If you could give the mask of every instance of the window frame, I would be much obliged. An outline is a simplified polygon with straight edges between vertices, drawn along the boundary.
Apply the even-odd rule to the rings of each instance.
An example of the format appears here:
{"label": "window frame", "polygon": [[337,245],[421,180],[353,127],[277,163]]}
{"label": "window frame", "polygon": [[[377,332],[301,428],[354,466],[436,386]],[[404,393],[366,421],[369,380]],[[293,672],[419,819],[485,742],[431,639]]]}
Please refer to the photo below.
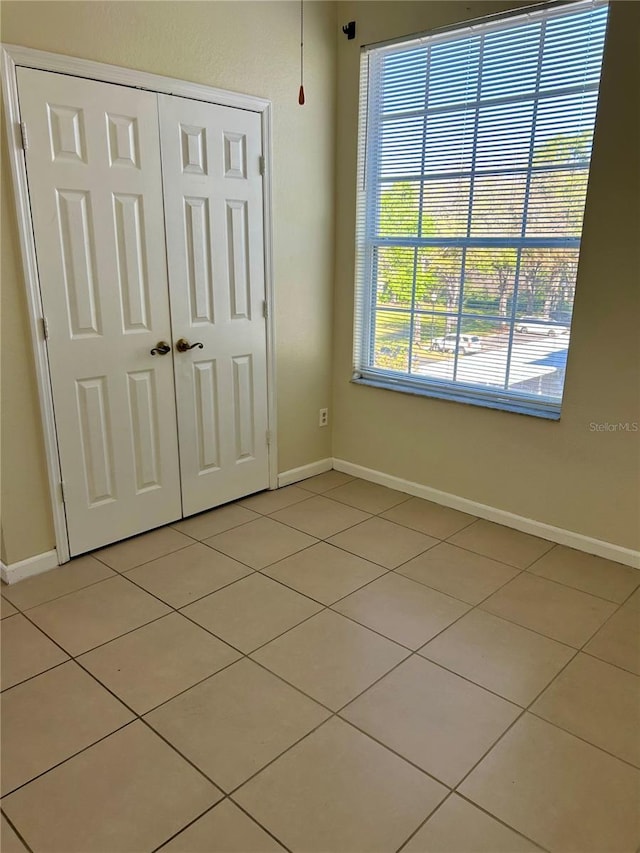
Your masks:
{"label": "window frame", "polygon": [[[496,388],[460,381],[456,376],[460,353],[454,352],[452,380],[411,373],[411,350],[414,334],[411,328],[405,340],[409,340],[409,353],[406,373],[374,366],[375,337],[374,330],[377,299],[376,253],[385,242],[376,231],[378,213],[376,199],[381,185],[380,166],[382,111],[379,106],[383,92],[381,84],[382,61],[372,62],[371,57],[386,49],[395,48],[394,53],[409,51],[425,43],[437,45],[465,33],[470,37],[509,29],[521,23],[554,20],[564,16],[608,6],[608,0],[579,0],[570,3],[558,2],[524,10],[519,9],[410,36],[361,46],[360,70],[357,181],[355,308],[353,334],[353,365],[352,382],[379,388],[556,420],[560,419],[565,386],[564,377],[560,400],[546,396],[520,395],[506,388]],[[518,251],[518,269],[522,250],[541,247],[575,249],[579,257],[582,234],[582,222],[579,236],[553,237],[495,237],[495,246],[501,248],[512,248]],[[426,245],[422,236],[390,238],[390,246],[406,245],[418,251],[420,247],[449,246],[458,248],[464,253],[470,248],[490,248],[492,237],[473,238],[469,229],[465,237],[429,238]],[[482,314],[481,319],[508,325],[507,372],[511,362],[518,316],[516,292],[514,288],[509,316]],[[437,317],[456,317],[454,333],[459,336],[477,333],[463,328],[462,319],[473,318],[473,312],[463,310],[463,297],[465,278],[463,273],[455,311],[438,311]],[[532,175],[538,171],[549,174],[554,168],[533,167],[533,145],[532,141],[526,175],[528,197]],[[410,307],[396,310],[409,316],[412,326],[416,315],[415,273]],[[595,130],[600,86],[600,75],[595,85],[583,87],[582,92],[596,91]],[[475,170],[475,164],[467,171],[460,171],[459,177],[468,177],[471,181],[485,173]],[[481,97],[464,106],[476,106],[475,134],[483,101]],[[503,170],[505,174],[523,174],[522,168],[513,165]],[[426,181],[423,167],[416,181],[417,187]],[[523,96],[513,95],[505,99],[522,104]],[[587,184],[591,166],[591,154],[586,168]],[[475,159],[477,135],[471,153]],[[528,211],[524,214],[523,225],[527,222]],[[425,316],[434,316],[434,312],[425,311]],[[550,97],[558,96],[555,87]],[[469,217],[473,208],[470,196]],[[558,327],[569,325],[557,322]]]}

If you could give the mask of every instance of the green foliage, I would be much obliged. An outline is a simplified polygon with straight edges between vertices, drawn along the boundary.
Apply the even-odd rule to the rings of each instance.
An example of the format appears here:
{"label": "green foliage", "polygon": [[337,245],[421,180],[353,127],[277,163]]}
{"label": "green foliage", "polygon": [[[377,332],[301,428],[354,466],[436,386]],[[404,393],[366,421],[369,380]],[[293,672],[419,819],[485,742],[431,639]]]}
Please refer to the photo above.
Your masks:
{"label": "green foliage", "polygon": [[[561,249],[541,248],[522,250],[518,269],[518,251],[505,247],[493,249],[475,249],[466,251],[463,311],[476,314],[489,314],[507,317],[511,314],[515,277],[518,270],[518,315],[550,315],[554,312],[569,310],[573,301],[578,252]],[[415,248],[399,246],[382,246],[377,253],[377,299],[379,304],[409,309],[414,306],[427,311],[457,312],[460,290],[462,251],[456,247]],[[527,227],[527,236],[562,232],[579,234],[583,215],[582,205],[574,203],[586,190],[587,173],[583,166],[590,156],[591,134],[583,133],[572,136],[559,135],[543,143],[534,153],[533,165],[543,170],[534,172],[531,187],[531,199]],[[381,192],[378,211],[378,230],[381,237],[414,237],[455,233],[457,212],[430,207],[430,214],[419,221],[419,182],[404,181],[391,184]],[[496,229],[517,230],[521,207],[518,192],[513,190],[513,201],[502,204]],[[455,320],[438,318],[439,335],[454,331]],[[482,214],[482,228],[491,227],[491,209]],[[479,331],[487,322],[477,321],[481,324],[465,331]],[[496,179],[496,191],[505,190],[500,178]],[[551,166],[563,168],[546,171]]]}

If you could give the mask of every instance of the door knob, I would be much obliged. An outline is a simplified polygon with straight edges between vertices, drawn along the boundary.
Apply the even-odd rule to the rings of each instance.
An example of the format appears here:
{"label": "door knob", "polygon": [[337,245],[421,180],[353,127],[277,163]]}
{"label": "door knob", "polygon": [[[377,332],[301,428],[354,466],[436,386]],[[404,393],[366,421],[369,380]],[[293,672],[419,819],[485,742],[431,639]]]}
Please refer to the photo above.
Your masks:
{"label": "door knob", "polygon": [[176,348],[180,353],[186,352],[196,347],[202,349],[204,345],[200,342],[196,342],[191,345],[185,338],[180,338],[176,343]]}
{"label": "door knob", "polygon": [[149,351],[152,356],[159,355],[165,355],[170,352],[171,348],[166,342],[160,341],[156,346]]}

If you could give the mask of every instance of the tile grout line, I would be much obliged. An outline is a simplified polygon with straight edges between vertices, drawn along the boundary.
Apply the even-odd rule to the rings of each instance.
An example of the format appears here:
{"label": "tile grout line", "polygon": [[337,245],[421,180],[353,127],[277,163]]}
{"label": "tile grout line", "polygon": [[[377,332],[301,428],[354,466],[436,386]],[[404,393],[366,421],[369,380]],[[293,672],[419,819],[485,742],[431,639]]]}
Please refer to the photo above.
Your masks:
{"label": "tile grout line", "polygon": [[[260,773],[268,766],[275,761],[277,761],[283,755],[307,737],[315,731],[326,722],[327,722],[335,716],[338,716],[340,712],[350,704],[358,699],[361,695],[369,690],[383,678],[391,672],[398,666],[407,661],[411,657],[414,655],[419,655],[419,650],[411,650],[394,640],[393,640],[385,635],[381,634],[373,629],[372,629],[365,625],[363,626],[355,620],[350,620],[363,627],[367,630],[371,630],[373,634],[374,633],[377,633],[382,637],[387,640],[395,643],[403,648],[408,651],[409,651],[409,655],[400,661],[393,667],[381,676],[374,682],[367,687],[348,702],[337,711],[333,711],[332,709],[327,708],[320,703],[315,699],[314,698],[309,696],[301,690],[294,685],[290,685],[288,686],[292,687],[309,699],[322,707],[323,707],[328,711],[330,715],[327,719],[323,721],[314,729],[306,734],[301,738],[293,744],[290,745],[285,751],[281,753],[277,756],[270,762],[266,765],[258,770],[254,775],[254,776]],[[284,631],[283,633],[277,636],[281,638],[285,634],[292,630],[293,630],[305,621],[309,619],[313,618],[313,616],[318,615],[325,610],[330,610],[333,612],[337,612],[332,610],[333,606],[345,598],[349,597],[348,596],[353,594],[363,588],[374,582],[374,581],[384,577],[391,572],[394,571],[399,568],[405,564],[400,564],[400,566],[396,567],[394,568],[396,569],[390,569],[387,567],[380,567],[386,570],[379,576],[378,577],[371,580],[361,586],[350,592],[328,605],[323,603],[324,602],[319,602],[318,603],[316,599],[311,598],[311,596],[307,596],[299,591],[294,589],[294,593],[295,592],[302,595],[315,603],[320,605],[320,608],[316,613],[312,614],[306,619],[294,626],[292,626]],[[265,667],[264,667],[256,661],[251,658],[250,655],[261,648],[265,645],[267,645],[275,639],[277,639],[277,637],[270,640],[269,640],[261,646],[258,647],[251,652],[247,654],[244,653],[239,650],[237,650],[238,652],[241,656],[241,658],[237,660],[232,662],[226,666],[207,676],[199,682],[198,682],[190,687],[187,688],[179,694],[175,694],[178,695],[191,689],[204,681],[209,680],[207,679],[212,678],[220,672],[236,663],[240,660],[244,658],[246,658],[250,660],[255,664],[259,665],[268,672],[272,675],[274,675],[286,684],[290,684],[288,682],[276,673],[273,673]],[[484,760],[484,759],[488,753],[492,750],[499,741],[510,729],[517,721],[521,719],[524,714],[531,706],[540,696],[544,691],[548,689],[553,682],[561,673],[566,667],[563,667],[546,686],[540,692],[532,701],[527,708],[522,711],[514,721],[512,725],[507,728],[501,737],[496,740],[496,741],[483,756],[480,760],[480,761]],[[270,568],[271,566],[275,565],[285,559],[287,559],[287,557],[283,557],[281,561],[275,561],[275,563],[269,564],[269,565],[257,570],[252,567],[247,567],[249,568],[254,572],[262,573],[264,569]],[[470,609],[465,612],[470,612],[474,609],[478,608],[479,610],[479,604],[483,602],[488,598],[495,593],[490,593],[487,597],[477,604],[473,605],[469,605],[469,602],[462,602],[470,606]],[[613,611],[607,619],[603,625],[607,622],[608,622],[622,605],[615,602],[610,602],[609,600],[609,603],[616,604],[616,610]],[[455,675],[468,681],[475,686],[480,688],[481,689],[487,690],[487,688],[486,688],[481,685],[477,684],[469,679],[464,679],[464,677],[459,675],[458,673],[452,673]],[[175,748],[169,741],[164,741],[173,749],[185,760],[189,763],[192,763],[187,759],[180,752],[180,751]],[[526,626],[519,625],[519,623],[513,623],[526,630],[532,631],[534,633],[538,634],[543,637],[545,637],[548,635],[541,634],[538,632],[526,627]],[[212,595],[220,589],[225,588],[240,580],[244,579],[244,578],[240,578],[228,584],[223,587],[219,588],[208,594]],[[279,583],[288,589],[292,589],[289,587],[278,579],[276,578],[272,578],[268,575],[263,575],[265,576]],[[234,648],[231,644],[221,638],[209,631],[210,634],[225,643],[232,648]],[[170,611],[173,612],[179,613],[184,616],[185,614],[181,613],[181,611],[171,605],[166,605],[170,607]],[[164,601],[143,588],[144,587],[139,587],[149,594],[156,598],[164,604],[167,604]],[[575,658],[580,651],[580,649],[576,650],[575,649],[575,654],[573,655],[567,663],[566,666]],[[348,724],[353,726],[356,730],[361,731],[358,727],[353,725],[350,721],[345,720],[341,717],[338,718],[344,721],[342,722],[347,722]],[[113,696],[126,707],[128,707],[124,701],[119,697],[112,693]],[[88,674],[93,678],[103,687],[105,687],[93,674],[89,672]],[[141,715],[137,714],[133,709],[130,709],[133,714],[134,714],[136,719],[142,719]],[[234,792],[237,790],[249,781],[253,776],[251,777],[250,777],[234,790]],[[501,696],[498,694],[494,694],[505,701],[509,701],[511,704],[515,704],[510,700],[506,699],[506,698]],[[404,758],[405,757],[398,755],[400,754],[394,752],[394,750],[390,750],[392,752],[397,755],[401,760],[406,761],[408,760]],[[427,641],[424,645],[420,647],[421,649],[429,643],[433,639],[439,635],[434,635],[431,639]],[[35,625],[36,628],[44,634],[44,635],[48,637],[48,636],[45,631],[41,629],[38,625]],[[320,496],[325,493],[312,493],[311,496]],[[125,633],[130,633],[133,631],[138,630],[138,628],[144,627],[144,625],[141,625],[136,628],[132,629],[132,631]],[[440,594],[447,595],[449,594],[443,592],[440,590],[433,590],[440,593]],[[449,597],[456,601],[462,601],[459,599],[455,598],[455,596],[447,596]],[[155,732],[155,730],[147,723],[143,720],[148,727],[149,728],[153,731]],[[123,573],[118,571],[119,570],[113,570],[116,571],[118,575],[124,576],[124,574]],[[474,770],[477,765],[477,764],[468,772],[467,776]],[[452,627],[450,626],[456,623],[454,622],[443,629],[443,631],[447,630],[448,627]],[[253,816],[249,815],[253,821],[254,820],[258,825],[260,825],[258,821],[255,821],[255,819]],[[199,626],[198,627],[202,628],[207,631],[207,629],[197,623],[193,623]],[[76,659],[75,657],[71,656],[70,660],[74,660],[81,665]],[[384,744],[381,744],[384,748],[389,750],[390,749],[389,747]],[[134,585],[138,586],[134,581],[129,578],[126,579],[130,580]],[[173,696],[169,699],[165,701],[167,702],[172,701],[170,700],[177,697]],[[518,568],[520,567],[515,567],[510,564],[504,564],[510,566],[510,568]],[[528,570],[526,569],[521,569],[519,570],[520,574],[524,571]],[[330,537],[327,537],[323,538],[325,539],[321,539],[318,541],[327,541],[325,540]],[[300,551],[296,551],[298,552],[293,552],[293,554],[288,556],[292,556],[295,554],[300,553]],[[181,606],[183,607],[187,607],[189,603],[190,604],[195,602],[190,602],[187,604]],[[589,637],[589,639],[585,641],[584,645],[589,642],[589,640],[593,637]],[[346,618],[351,618],[343,614],[338,614]],[[366,733],[367,732],[361,732],[364,734],[368,737],[372,737]],[[208,811],[212,808],[214,808],[217,803],[216,803],[207,810]],[[178,834],[183,831],[186,827],[184,827],[176,834]],[[130,571],[134,568],[138,568],[135,566],[125,571]],[[598,632],[602,626],[600,626],[594,633],[594,634]],[[425,773],[425,771],[421,769],[423,768],[417,768],[421,771],[419,772]],[[593,744],[589,744],[588,740],[583,742],[587,743],[592,746],[596,746]],[[171,839],[167,839],[167,841],[163,842],[163,847],[167,842]],[[407,843],[409,839],[406,840],[402,846],[404,847],[406,843]],[[460,615],[459,619],[464,617],[463,616],[467,613]],[[427,817],[421,826],[430,818]],[[441,780],[435,780],[440,784],[442,784]],[[245,575],[247,576],[243,576],[246,578],[251,577],[251,575]],[[503,585],[503,586],[510,582],[511,581],[506,581]],[[462,784],[462,783],[466,777],[466,775],[461,782],[457,784]],[[119,638],[113,638],[114,639],[106,642],[112,642],[112,641]],[[566,731],[557,725],[556,728],[560,728],[561,730]],[[207,774],[203,774],[201,774],[205,776],[205,778],[209,779],[209,777],[205,775]],[[436,808],[436,810],[443,804],[441,803]],[[160,617],[157,618],[163,618],[163,616],[168,615],[169,615],[168,613]],[[419,830],[415,830],[411,837]],[[564,586],[568,586],[568,585],[557,582]],[[436,546],[430,546],[430,548],[426,549],[427,550],[431,550],[429,549]],[[155,619],[150,621],[154,622],[159,620]],[[208,780],[210,781],[214,784],[216,784],[213,780]],[[65,651],[67,650],[61,649],[66,653],[64,654],[69,654]],[[435,662],[431,662],[439,666],[441,666]],[[151,711],[146,711],[147,714],[151,713]],[[194,538],[194,542],[200,541],[202,540],[195,540]],[[445,540],[438,540],[441,542],[447,541]],[[426,585],[424,585],[428,588],[434,589]],[[504,617],[498,616],[495,618],[502,618]],[[409,580],[414,580],[411,578],[406,578]],[[633,595],[633,592],[628,595],[630,596]],[[441,667],[441,668],[446,670],[446,667]],[[305,502],[303,501],[298,501],[298,503]],[[389,510],[383,510],[382,512],[385,512]],[[107,580],[110,578],[106,578],[102,580]],[[55,666],[59,666],[63,664],[58,664]],[[241,526],[243,525],[236,525],[236,527]],[[169,552],[172,553],[178,553],[175,551],[173,552]],[[104,688],[106,689],[111,693],[112,692],[108,690],[108,688]],[[430,776],[430,774],[426,773],[427,776]],[[410,495],[406,500],[410,499]],[[378,516],[382,514],[380,513],[376,514],[378,515]],[[99,583],[103,581],[99,581],[95,583]],[[57,645],[61,648],[58,643],[55,644]],[[81,653],[86,655],[86,652]],[[446,797],[443,801],[444,802],[446,801]],[[472,525],[473,522],[468,523]],[[178,549],[178,551],[182,550],[184,549]],[[374,563],[374,565],[380,565],[375,563]],[[419,583],[421,583],[417,581],[413,582]],[[91,586],[96,584],[92,584],[88,586]],[[23,612],[21,611],[17,608],[19,612]],[[129,726],[130,723],[125,724]],[[490,815],[494,818],[496,816]],[[163,556],[169,556],[167,555],[160,555]],[[203,598],[208,596],[204,595]],[[161,705],[157,706],[156,707],[161,707]],[[278,510],[273,511],[276,512],[280,510]],[[391,521],[388,519],[384,519],[389,521]],[[400,524],[399,526],[405,526]],[[296,528],[292,528],[296,530],[298,529]],[[426,551],[422,552],[420,553],[425,553]],[[111,569],[114,567],[108,567]],[[520,575],[516,575],[517,578]],[[574,588],[572,587],[568,587],[572,589]],[[74,590],[74,592],[76,591],[80,591],[78,590]],[[602,600],[607,600],[608,602],[607,598]],[[496,616],[496,613],[492,615]],[[625,672],[627,671],[625,670],[621,670]],[[31,676],[33,677],[37,677],[37,675],[35,676]],[[491,692],[492,694],[492,691],[488,691],[486,692]],[[548,723],[550,722],[548,721],[544,721]],[[552,723],[551,723],[551,725],[556,725]],[[599,747],[595,747],[599,749],[601,748]],[[412,763],[410,762],[406,762],[410,764]],[[230,798],[230,795],[226,795],[224,796],[229,796]],[[401,504],[397,504],[396,506],[400,505]],[[473,553],[478,553],[476,552],[470,552]],[[152,624],[150,623],[144,623],[147,624]],[[54,667],[53,667],[49,669],[56,668]],[[569,732],[568,734],[573,734]],[[90,748],[90,746],[85,748]],[[618,756],[613,756],[614,758]],[[357,522],[360,523],[364,523],[362,522]],[[344,528],[347,529],[351,529],[349,528]],[[185,535],[189,535],[187,534],[182,534]],[[337,535],[335,534],[330,534],[333,535]],[[184,546],[187,547],[191,547],[189,546]],[[336,547],[340,547],[338,546],[333,546]],[[300,549],[303,550],[307,550],[305,549]],[[346,552],[349,553],[353,553],[351,552]],[[149,562],[153,562],[151,561],[146,561]],[[511,621],[509,620],[504,620],[507,621]],[[101,644],[101,645],[105,645],[106,643],[105,644]],[[278,523],[282,523],[284,522],[280,522]],[[396,523],[398,522],[394,522],[392,523]],[[287,525],[285,524],[285,526],[289,526]],[[356,526],[358,525],[354,525],[352,526]],[[409,528],[407,529],[411,529],[413,528]],[[300,532],[304,532],[306,531],[302,531]],[[328,544],[332,544],[334,543],[330,543]],[[309,546],[307,547],[311,547],[313,546]],[[359,556],[361,555],[357,555],[355,556]],[[153,559],[157,559],[159,558],[155,558]],[[143,565],[145,564],[141,564],[139,565]],[[589,594],[591,593],[587,593],[585,594]],[[200,600],[202,599],[198,599],[196,600]],[[48,602],[44,602],[42,603],[46,603]],[[486,612],[488,611],[484,611],[482,612]],[[184,618],[188,618],[190,617],[186,617]],[[190,620],[188,621],[192,621],[194,620]],[[30,624],[34,624],[33,622]],[[125,635],[121,635],[119,636],[123,636]],[[70,661],[66,661],[64,662],[68,662]],[[21,682],[19,683],[23,683],[25,682]],[[6,689],[10,689],[12,688],[8,688]],[[166,703],[162,703],[160,704],[164,704]],[[602,750],[604,751],[606,752],[606,750]],[[200,772],[202,773],[202,771],[198,771]],[[436,777],[432,777],[430,778],[434,778]],[[494,592],[497,591],[496,589]],[[31,622],[30,618],[29,621]],[[438,633],[442,633],[442,630],[441,632]],[[422,658],[421,654],[420,657]],[[105,736],[108,737],[109,735]],[[161,739],[165,740],[164,738]],[[371,738],[374,740],[376,739]],[[245,813],[249,814],[248,812]],[[197,820],[198,818],[194,819]],[[516,831],[517,833],[517,830],[513,830]],[[151,710],[155,710],[155,708],[154,709]],[[156,734],[158,734],[157,731]],[[330,491],[332,490],[327,490]],[[303,499],[306,500],[308,499]],[[419,532],[421,531],[416,531]],[[456,534],[451,534],[454,535]],[[194,537],[189,537],[192,538]],[[318,543],[313,543],[316,544]],[[454,543],[449,543],[452,544]],[[346,549],[341,549],[344,550]],[[225,555],[228,556],[230,555]],[[482,556],[484,555],[479,555]],[[231,558],[234,559],[236,558]],[[409,558],[412,559],[414,558]],[[236,561],[239,562],[241,561]],[[407,576],[402,576],[405,577]],[[86,588],[88,587],[83,587]],[[71,594],[73,593],[68,593]],[[595,596],[598,597],[600,596]],[[52,599],[55,600],[57,599]],[[459,620],[454,620],[457,621]],[[562,644],[565,645],[567,644]],[[97,648],[100,646],[96,647]],[[41,674],[43,673],[38,673]],[[26,679],[29,680],[31,679]],[[13,685],[16,686],[18,685]],[[534,715],[537,716],[539,715]],[[76,755],[78,754],[77,752]],[[622,760],[624,759],[619,759]],[[60,765],[55,765],[58,766]],[[414,766],[416,765],[411,765]],[[632,766],[634,765],[629,765]],[[54,768],[49,768],[52,769]],[[49,771],[44,771],[47,772]],[[29,780],[32,781],[34,780]],[[24,783],[27,784],[29,783]],[[215,786],[218,787],[217,785]],[[444,786],[447,787],[449,786]],[[196,821],[191,821],[194,822]],[[418,829],[420,828],[419,826]],[[277,842],[280,843],[282,842]]]}
{"label": "tile grout line", "polygon": [[9,817],[4,810],[0,810],[1,813],[4,818],[18,837],[29,853],[34,853],[31,847]]}
{"label": "tile grout line", "polygon": [[539,575],[527,568],[525,570],[530,576],[553,583],[557,585],[585,595],[593,597],[610,604],[620,607],[627,601],[630,596],[627,597],[624,602],[618,602],[597,593],[587,591],[578,587],[553,578],[547,577],[543,575]]}
{"label": "tile grout line", "polygon": [[[51,598],[28,607],[20,608],[12,602],[10,602],[17,610],[18,613],[23,614],[28,610],[32,610],[36,608],[60,599],[72,594],[76,592],[79,592],[85,589],[89,589],[102,583],[120,576],[118,573],[101,563],[101,564],[110,570],[113,574],[90,583],[72,590],[58,594]],[[15,613],[10,615],[16,615]],[[9,619],[10,617],[4,617]],[[9,601],[9,599],[5,599]]]}
{"label": "tile grout line", "polygon": [[619,664],[614,663],[598,656],[594,652],[590,651],[583,647],[580,651],[583,654],[591,658],[614,668],[628,674],[635,676],[636,678],[640,678],[639,672],[628,669]]}
{"label": "tile grout line", "polygon": [[[612,758],[625,764],[635,770],[640,772],[640,764],[636,764],[614,753],[602,746],[592,743],[582,736],[571,731],[558,723],[543,716],[530,707],[526,709],[527,713],[535,717],[543,722],[554,726],[560,730],[590,746],[598,749],[608,755]],[[546,687],[544,692],[551,687],[551,683]],[[535,701],[542,697],[539,694]],[[577,655],[568,662],[571,663]]]}
{"label": "tile grout line", "polygon": [[192,542],[169,551],[125,569],[118,569],[108,564],[105,560],[98,556],[103,549],[116,547],[121,544],[126,543],[140,537],[144,536],[148,533],[152,533],[158,530],[166,529],[171,525],[166,525],[163,527],[157,528],[120,541],[104,547],[106,548],[85,553],[77,556],[90,556],[121,576],[128,571],[154,561],[154,560],[173,555],[190,547],[199,541],[185,534],[181,534],[192,540]]}

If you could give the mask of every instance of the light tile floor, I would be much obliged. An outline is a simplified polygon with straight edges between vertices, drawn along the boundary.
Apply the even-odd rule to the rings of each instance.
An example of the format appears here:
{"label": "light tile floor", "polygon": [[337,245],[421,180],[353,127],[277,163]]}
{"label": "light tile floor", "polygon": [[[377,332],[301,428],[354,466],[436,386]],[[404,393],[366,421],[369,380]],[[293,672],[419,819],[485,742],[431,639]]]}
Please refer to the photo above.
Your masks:
{"label": "light tile floor", "polygon": [[101,853],[255,853],[259,851],[493,853],[545,850],[579,853],[637,853],[640,839],[640,572],[333,471],[276,492],[266,492],[74,560],[65,567],[2,589],[2,852]]}

